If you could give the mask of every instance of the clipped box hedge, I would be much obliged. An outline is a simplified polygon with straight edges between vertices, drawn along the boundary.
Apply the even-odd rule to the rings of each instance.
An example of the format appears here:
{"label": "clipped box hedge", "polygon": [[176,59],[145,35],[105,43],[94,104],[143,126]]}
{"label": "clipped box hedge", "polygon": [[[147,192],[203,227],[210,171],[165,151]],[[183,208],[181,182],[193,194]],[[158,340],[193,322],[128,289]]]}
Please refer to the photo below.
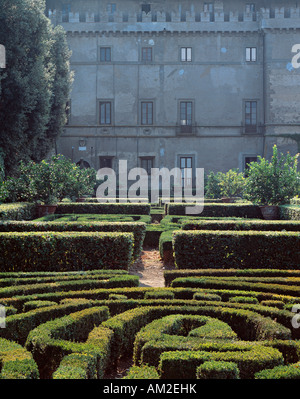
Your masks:
{"label": "clipped box hedge", "polygon": [[279,207],[280,213],[280,217],[281,219],[290,220],[299,220],[300,222],[300,206],[298,205],[284,205]]}
{"label": "clipped box hedge", "polygon": [[0,204],[0,221],[7,220],[30,220],[34,218],[35,216],[35,204],[31,203],[9,203],[7,204]]}
{"label": "clipped box hedge", "polygon": [[296,231],[300,232],[300,221],[287,221],[279,220],[273,221],[263,220],[259,221],[255,220],[248,220],[199,220],[187,221],[183,222],[181,226],[182,230],[241,230],[272,231]]}
{"label": "clipped box hedge", "polygon": [[56,209],[56,214],[73,214],[71,213],[80,214],[121,214],[144,215],[150,215],[150,211],[151,207],[150,204],[136,203],[124,203],[126,204],[118,203],[88,203],[85,202],[81,203],[59,203]]}
{"label": "clipped box hedge", "polygon": [[95,358],[96,364],[100,362],[96,357],[103,356],[102,351],[97,352],[97,346],[94,339],[93,342],[87,342],[90,332],[103,321],[108,319],[109,315],[109,311],[107,307],[92,307],[68,315],[42,324],[37,327],[29,333],[25,346],[32,354],[41,371],[41,378],[49,378],[58,367],[63,357],[72,353],[85,353]]}
{"label": "clipped box hedge", "polygon": [[288,232],[226,231],[212,231],[200,230],[198,231],[175,231],[173,234],[173,245],[176,265],[178,269],[224,268],[235,268],[239,269],[254,268],[300,269],[300,232]]}
{"label": "clipped box hedge", "polygon": [[162,353],[159,366],[160,374],[160,379],[187,379],[196,378],[196,369],[202,364],[207,361],[223,361],[236,363],[239,369],[240,378],[247,379],[254,378],[255,373],[267,368],[272,368],[283,364],[283,359],[282,355],[277,349],[263,346],[249,346],[243,351],[210,352],[200,351],[175,351]]}
{"label": "clipped box hedge", "polygon": [[[202,212],[197,216],[206,217],[234,217],[262,219],[262,215],[259,206],[256,205],[239,203],[229,204],[214,203],[210,204],[205,204]],[[166,205],[166,214],[171,215],[186,215],[186,206],[195,206],[195,204],[191,203],[182,204],[178,203],[170,203]]]}
{"label": "clipped box hedge", "polygon": [[0,338],[0,379],[39,379],[39,372],[38,367],[36,363],[33,359],[32,354],[23,347],[17,343]]}
{"label": "clipped box hedge", "polygon": [[10,233],[0,233],[0,271],[63,271],[95,269],[123,269],[128,270],[133,254],[133,246],[134,238],[132,233],[81,232],[27,232],[25,233],[14,232]]}
{"label": "clipped box hedge", "polygon": [[300,277],[300,270],[293,270],[271,269],[214,269],[196,269],[164,270],[165,287],[169,287],[175,278],[184,277],[199,277],[203,276],[220,277],[240,277],[238,276],[245,277]]}
{"label": "clipped box hedge", "polygon": [[218,361],[206,361],[200,366],[196,370],[196,375],[197,379],[239,379],[239,370],[236,363],[232,362]]}
{"label": "clipped box hedge", "polygon": [[49,231],[64,232],[70,231],[79,232],[126,232],[133,233],[134,237],[134,247],[133,256],[135,260],[140,256],[143,246],[146,230],[146,224],[137,222],[99,222],[95,221],[91,222],[60,222],[58,218],[58,221],[52,222],[37,222],[33,221],[23,222],[6,222],[0,223],[0,232],[28,232],[32,231],[39,232]]}

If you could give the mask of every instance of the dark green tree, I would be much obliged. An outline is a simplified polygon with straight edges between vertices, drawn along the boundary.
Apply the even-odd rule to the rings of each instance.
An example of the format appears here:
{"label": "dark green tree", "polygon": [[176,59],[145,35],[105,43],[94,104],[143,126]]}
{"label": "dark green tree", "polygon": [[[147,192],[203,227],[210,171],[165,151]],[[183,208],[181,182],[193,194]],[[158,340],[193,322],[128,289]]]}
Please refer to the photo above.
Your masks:
{"label": "dark green tree", "polygon": [[[58,86],[62,78],[69,74],[69,53],[64,51],[62,55],[56,53],[66,44],[63,40],[62,33],[59,29],[53,29],[48,18],[44,15],[45,5],[45,0],[0,0],[0,43],[6,47],[6,69],[0,71],[2,77],[1,84],[0,111],[0,146],[4,153],[4,161],[6,172],[10,176],[17,168],[20,160],[26,161],[30,160],[39,161],[44,158],[51,148],[55,139],[61,132],[61,126],[64,122],[65,106],[69,97],[70,83],[69,77],[65,81],[69,88],[64,87],[62,91]],[[57,119],[57,126],[52,122]]]}

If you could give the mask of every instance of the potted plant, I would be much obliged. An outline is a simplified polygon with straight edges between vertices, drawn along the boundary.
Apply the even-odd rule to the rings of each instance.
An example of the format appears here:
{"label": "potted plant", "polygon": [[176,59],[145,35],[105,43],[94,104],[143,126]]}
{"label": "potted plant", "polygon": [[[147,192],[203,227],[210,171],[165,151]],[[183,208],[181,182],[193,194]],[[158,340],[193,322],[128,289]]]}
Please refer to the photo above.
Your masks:
{"label": "potted plant", "polygon": [[220,180],[218,184],[220,188],[220,195],[223,202],[231,203],[236,201],[234,198],[242,196],[245,185],[245,178],[242,173],[238,173],[238,169],[231,169],[226,173],[220,173],[219,176]]}
{"label": "potted plant", "polygon": [[286,155],[278,153],[277,145],[273,145],[273,154],[270,162],[259,156],[257,162],[251,162],[249,165],[248,175],[244,191],[245,197],[254,203],[260,206],[262,214],[265,219],[279,219],[279,205],[288,204],[290,199],[294,197],[299,189],[300,180],[300,176],[297,170],[297,159],[299,154],[292,156],[288,153]]}

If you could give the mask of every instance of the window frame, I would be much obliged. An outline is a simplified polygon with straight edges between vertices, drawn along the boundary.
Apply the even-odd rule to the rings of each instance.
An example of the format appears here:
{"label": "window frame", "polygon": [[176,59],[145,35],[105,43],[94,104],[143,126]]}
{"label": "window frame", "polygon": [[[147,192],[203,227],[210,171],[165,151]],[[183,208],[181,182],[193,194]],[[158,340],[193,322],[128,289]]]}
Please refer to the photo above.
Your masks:
{"label": "window frame", "polygon": [[[247,46],[245,49],[245,61],[248,63],[256,63],[257,61],[257,47],[253,46]],[[254,51],[254,55],[253,53]]]}
{"label": "window frame", "polygon": [[[191,100],[179,100],[179,122],[180,126],[191,126],[193,125],[194,117],[194,102]],[[187,108],[188,104],[191,104],[191,116],[189,120],[188,115],[188,110]],[[182,119],[182,105],[185,104],[185,119]],[[189,122],[190,119],[190,123],[181,123],[184,121]]]}
{"label": "window frame", "polygon": [[[113,102],[110,100],[98,100],[98,113],[99,111],[98,118],[98,122],[100,126],[110,126],[112,125],[113,117]],[[105,122],[103,124],[101,121],[101,117],[102,113],[101,109],[101,105],[105,105],[105,112],[104,110],[105,115],[104,118]],[[106,105],[108,105],[108,103],[110,107],[109,114],[109,122],[107,122],[107,118],[106,120],[107,114]]]}
{"label": "window frame", "polygon": [[[143,169],[145,169],[149,177],[150,175],[151,177],[151,169],[154,168],[154,163],[155,157],[153,156],[141,156],[139,157],[140,163],[140,167]],[[145,162],[146,160],[147,164],[146,169],[143,164],[144,160]],[[149,168],[148,161],[150,164],[150,171]]]}
{"label": "window frame", "polygon": [[[244,99],[243,110],[244,108],[243,115],[244,121],[245,133],[257,133],[258,121],[258,105],[259,103],[257,99],[246,99],[245,101]],[[247,121],[250,117],[250,122],[252,121],[253,117],[253,104],[256,104],[255,111],[255,123],[247,123]],[[250,111],[249,113],[245,112],[247,111],[247,103],[251,104],[250,105]]]}
{"label": "window frame", "polygon": [[[140,103],[140,121],[142,126],[152,126],[154,123],[154,101],[152,100],[141,100]],[[143,105],[146,105],[146,118],[144,121]],[[149,117],[149,111],[148,107],[151,104],[150,120]]]}
{"label": "window frame", "polygon": [[[152,47],[148,46],[146,47],[142,47],[141,50],[141,61],[144,62],[152,62],[153,60],[153,51]],[[150,59],[148,59],[148,51],[150,54]],[[146,50],[146,57],[144,57],[145,52]]]}
{"label": "window frame", "polygon": [[[193,51],[191,46],[181,46],[180,49],[180,61],[183,62],[192,62],[192,57]],[[190,50],[190,57],[188,57],[188,50]],[[184,50],[184,55],[183,53]]]}
{"label": "window frame", "polygon": [[[195,155],[193,154],[178,154],[178,158],[179,168],[181,172],[181,186],[182,188],[189,187],[193,187],[194,178],[195,170]],[[185,161],[190,160],[191,160],[191,166],[187,168],[187,165],[182,166],[182,162],[183,158]],[[184,176],[184,171],[186,174],[187,169],[191,169],[190,175],[188,178],[185,174]]]}
{"label": "window frame", "polygon": [[[108,63],[112,61],[112,50],[111,46],[100,46],[99,49],[99,61],[102,63]],[[105,56],[103,60],[102,58],[102,50],[106,51],[105,52]],[[107,50],[109,50],[109,59],[107,59]]]}
{"label": "window frame", "polygon": [[[108,168],[113,169],[113,162],[114,156],[109,156],[103,155],[105,156],[100,155],[99,158],[99,167],[100,169],[104,168]],[[102,161],[104,161],[105,160],[109,160],[110,162],[110,166],[105,165],[101,165]]]}
{"label": "window frame", "polygon": [[[146,4],[141,4],[141,12],[145,12],[147,14],[151,12],[151,4],[149,3],[144,3]],[[144,8],[145,8],[146,6],[147,10],[143,9]]]}

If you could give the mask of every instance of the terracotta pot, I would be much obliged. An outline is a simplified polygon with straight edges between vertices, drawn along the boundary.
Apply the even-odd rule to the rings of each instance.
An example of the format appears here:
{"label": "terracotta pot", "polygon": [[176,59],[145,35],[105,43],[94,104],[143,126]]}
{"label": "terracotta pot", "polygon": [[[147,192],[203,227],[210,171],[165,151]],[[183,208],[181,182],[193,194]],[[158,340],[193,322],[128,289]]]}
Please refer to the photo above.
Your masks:
{"label": "terracotta pot", "polygon": [[54,214],[56,210],[57,206],[58,205],[37,205],[37,212],[38,218],[52,214]]}
{"label": "terracotta pot", "polygon": [[279,218],[279,207],[277,206],[265,205],[267,206],[260,206],[261,212],[265,220],[278,220]]}
{"label": "terracotta pot", "polygon": [[234,203],[235,202],[234,198],[228,197],[225,197],[221,198],[222,202],[227,203]]}

